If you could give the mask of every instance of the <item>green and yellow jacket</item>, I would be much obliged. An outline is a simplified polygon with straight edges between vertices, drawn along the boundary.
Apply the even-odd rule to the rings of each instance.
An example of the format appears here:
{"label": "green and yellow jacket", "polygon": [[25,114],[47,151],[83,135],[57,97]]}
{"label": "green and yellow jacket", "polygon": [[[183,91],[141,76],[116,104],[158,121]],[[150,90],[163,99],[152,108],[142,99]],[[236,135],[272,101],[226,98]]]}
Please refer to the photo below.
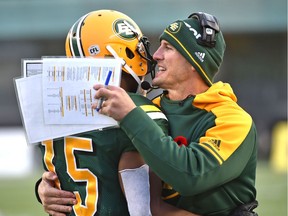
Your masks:
{"label": "green and yellow jacket", "polygon": [[136,108],[131,112],[120,122],[120,126],[130,138],[149,166],[166,184],[171,186],[164,189],[164,199],[179,207],[198,214],[212,216],[225,216],[238,206],[256,200],[255,178],[257,157],[257,133],[252,118],[237,103],[237,99],[229,84],[219,82],[214,84],[204,93],[189,97],[182,101],[171,101],[164,94],[154,100],[162,109],[169,121],[170,136],[166,136],[158,126],[140,108]]}

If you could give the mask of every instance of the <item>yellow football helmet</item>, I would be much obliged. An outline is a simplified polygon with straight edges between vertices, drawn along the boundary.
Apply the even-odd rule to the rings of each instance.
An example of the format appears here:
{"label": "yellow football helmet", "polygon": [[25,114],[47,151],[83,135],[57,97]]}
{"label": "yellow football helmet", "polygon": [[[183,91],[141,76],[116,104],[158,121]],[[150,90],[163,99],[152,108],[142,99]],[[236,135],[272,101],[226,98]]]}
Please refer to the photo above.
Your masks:
{"label": "yellow football helmet", "polygon": [[149,72],[154,71],[155,66],[155,62],[152,57],[149,50],[150,44],[147,38],[142,33],[137,24],[128,16],[120,12],[113,10],[98,10],[89,13],[81,17],[71,28],[66,39],[66,55],[69,57],[111,57],[123,59],[123,70],[133,76],[140,85],[140,82],[138,76],[143,76]]}

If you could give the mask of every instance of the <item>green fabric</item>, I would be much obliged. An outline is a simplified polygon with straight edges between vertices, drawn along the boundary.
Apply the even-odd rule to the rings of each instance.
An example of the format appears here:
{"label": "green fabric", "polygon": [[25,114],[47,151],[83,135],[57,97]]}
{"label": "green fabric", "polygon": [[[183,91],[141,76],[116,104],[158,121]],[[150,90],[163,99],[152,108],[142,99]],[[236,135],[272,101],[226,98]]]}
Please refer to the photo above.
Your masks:
{"label": "green fabric", "polygon": [[[250,125],[238,123],[239,130],[248,131],[248,133],[243,135],[243,139],[238,148],[234,151],[229,152],[229,146],[234,145],[223,137],[213,137],[222,140],[221,147],[226,148],[231,155],[220,163],[214,155],[204,147],[204,144],[200,144],[199,140],[205,138],[208,130],[217,134],[216,122],[225,118],[227,126],[235,127],[235,121],[240,116],[248,114],[243,110],[239,109],[231,110],[227,113],[221,113],[217,116],[213,113],[215,109],[223,108],[232,104],[237,108],[238,106],[234,100],[234,96],[228,87],[219,87],[215,94],[209,96],[207,92],[200,96],[203,98],[202,103],[214,107],[211,111],[195,107],[193,104],[197,97],[192,97],[187,99],[183,102],[177,101],[172,101],[163,96],[161,99],[161,106],[169,121],[171,137],[165,135],[158,127],[155,123],[151,121],[141,109],[137,108],[128,114],[120,123],[120,127],[124,130],[150,167],[163,181],[172,186],[175,191],[171,190],[171,195],[176,191],[180,193],[175,204],[175,197],[172,201],[176,206],[201,215],[214,216],[227,216],[236,206],[246,203],[252,202],[256,198],[255,177],[257,158],[257,134],[253,121]],[[182,136],[186,138],[189,144],[188,147],[180,147],[173,141],[174,137]],[[224,95],[221,102],[218,102],[213,99],[220,93]],[[238,132],[232,135],[239,138]],[[139,121],[132,121],[136,119]]]}
{"label": "green fabric", "polygon": [[[101,216],[111,216],[120,215],[122,216],[129,215],[126,200],[121,190],[118,178],[118,164],[121,154],[128,151],[137,151],[125,133],[119,128],[113,128],[111,129],[107,129],[87,132],[80,134],[72,135],[80,140],[81,139],[92,141],[93,150],[89,152],[79,149],[75,149],[74,154],[75,156],[77,168],[83,170],[87,168],[97,178],[98,186],[97,184],[98,196],[97,211],[94,215]],[[56,168],[56,172],[60,180],[61,186],[62,189],[70,191],[79,191],[82,201],[82,205],[85,205],[84,201],[87,197],[87,181],[80,182],[76,182],[68,173],[66,160],[71,161],[74,157],[66,157],[64,149],[68,142],[63,139],[54,140],[53,146],[54,152],[53,164]],[[129,94],[137,106],[150,104],[153,105],[151,101],[144,97],[134,94]],[[162,127],[164,131],[167,130],[167,121],[163,119],[156,119],[155,121]],[[43,158],[45,157],[46,149],[43,145],[39,145]],[[45,169],[47,170],[47,165],[43,163]],[[84,181],[86,177],[83,173]],[[75,215],[74,210],[71,215]]]}
{"label": "green fabric", "polygon": [[216,46],[212,48],[203,46],[198,44],[196,40],[200,36],[201,32],[199,21],[194,18],[191,18],[183,20],[178,20],[168,25],[160,37],[160,40],[166,40],[172,45],[188,60],[201,76],[210,87],[213,82],[213,78],[218,71],[222,63],[226,46],[223,36],[221,31],[215,35],[216,41]]}
{"label": "green fabric", "polygon": [[[129,215],[125,198],[122,193],[118,179],[118,162],[122,152],[134,149],[129,146],[129,139],[118,129],[108,129],[110,130],[94,131],[72,136],[79,138],[91,139],[93,144],[93,152],[82,151],[78,149],[75,153],[75,157],[77,161],[77,168],[82,170],[87,168],[97,177],[98,185],[98,191],[99,195],[97,207],[97,215]],[[56,172],[61,184],[61,189],[71,191],[78,191],[83,202],[87,196],[86,194],[87,188],[87,182],[75,182],[67,172],[67,168],[65,159],[64,144],[64,139],[54,141],[53,147],[55,154],[53,161],[53,163],[56,168]],[[43,145],[39,145],[43,156],[45,155],[46,150]],[[74,211],[70,215],[76,215]],[[47,170],[47,168],[44,163],[45,170]],[[71,158],[67,158],[66,160],[71,160]]]}

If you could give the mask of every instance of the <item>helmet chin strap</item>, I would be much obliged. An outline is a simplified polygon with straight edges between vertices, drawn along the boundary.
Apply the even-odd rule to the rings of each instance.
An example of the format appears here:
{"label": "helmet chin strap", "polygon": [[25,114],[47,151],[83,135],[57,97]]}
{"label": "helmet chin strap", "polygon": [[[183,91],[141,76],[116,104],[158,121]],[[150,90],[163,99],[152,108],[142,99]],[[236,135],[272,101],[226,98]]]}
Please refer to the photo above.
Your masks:
{"label": "helmet chin strap", "polygon": [[142,93],[143,93],[143,90],[141,88],[141,81],[140,79],[134,71],[128,66],[123,58],[120,58],[113,48],[109,45],[107,45],[106,48],[113,56],[116,59],[120,59],[122,62],[122,66],[127,70],[129,74],[131,74],[134,79],[135,79],[138,84],[138,88],[137,92]]}

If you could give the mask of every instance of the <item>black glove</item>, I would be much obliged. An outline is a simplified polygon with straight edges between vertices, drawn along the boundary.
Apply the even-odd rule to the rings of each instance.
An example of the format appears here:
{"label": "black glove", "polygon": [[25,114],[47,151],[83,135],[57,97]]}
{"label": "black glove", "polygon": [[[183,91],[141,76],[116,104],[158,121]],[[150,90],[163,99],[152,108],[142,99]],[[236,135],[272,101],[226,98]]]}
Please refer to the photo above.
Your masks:
{"label": "black glove", "polygon": [[244,205],[239,206],[234,210],[233,211],[229,216],[258,216],[258,214],[257,213],[253,211],[258,205],[258,201],[256,200],[252,202],[247,204],[242,204]]}

